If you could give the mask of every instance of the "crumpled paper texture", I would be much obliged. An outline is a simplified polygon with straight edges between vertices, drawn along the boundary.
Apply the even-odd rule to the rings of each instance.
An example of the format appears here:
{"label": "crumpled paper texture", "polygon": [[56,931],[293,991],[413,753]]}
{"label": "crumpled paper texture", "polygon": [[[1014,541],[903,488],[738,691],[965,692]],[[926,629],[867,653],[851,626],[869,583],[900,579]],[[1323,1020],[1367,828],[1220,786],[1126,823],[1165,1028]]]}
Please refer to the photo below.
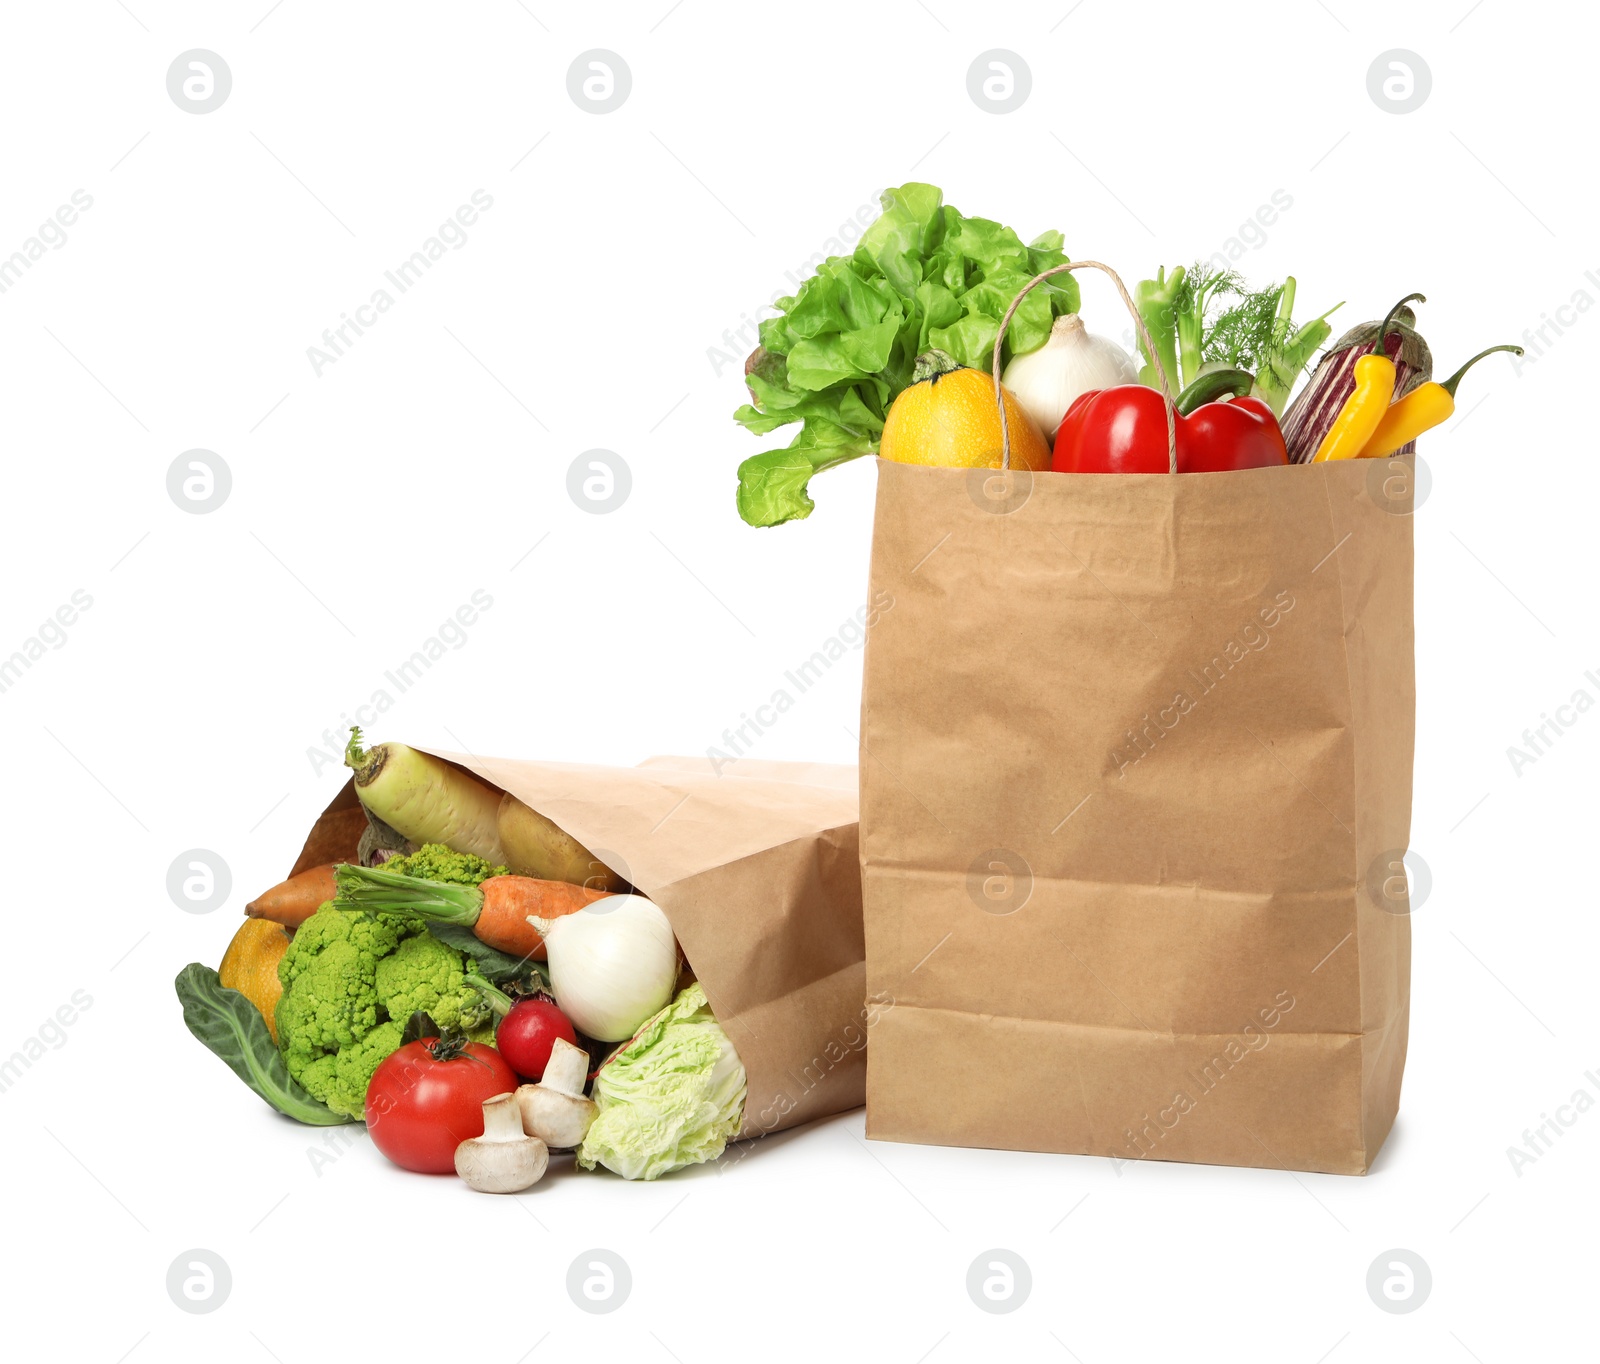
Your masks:
{"label": "crumpled paper texture", "polygon": [[1365,1173],[1396,1115],[1408,1028],[1410,923],[1387,868],[1408,845],[1415,703],[1412,520],[1372,493],[1373,460],[1179,476],[1056,475],[932,469],[880,462],[871,576],[872,600],[892,599],[867,635],[861,740],[861,837],[870,991],[895,1000],[874,1031],[868,1071],[868,1135],[895,1140]]}

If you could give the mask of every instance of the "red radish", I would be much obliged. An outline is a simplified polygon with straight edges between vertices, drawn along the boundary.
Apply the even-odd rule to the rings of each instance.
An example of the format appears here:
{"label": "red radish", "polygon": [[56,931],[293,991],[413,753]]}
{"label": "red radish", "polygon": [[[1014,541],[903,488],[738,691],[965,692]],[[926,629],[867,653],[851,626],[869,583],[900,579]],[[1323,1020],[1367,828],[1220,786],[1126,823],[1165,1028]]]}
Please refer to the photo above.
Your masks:
{"label": "red radish", "polygon": [[557,1038],[577,1046],[576,1034],[572,1024],[553,1002],[542,999],[525,999],[515,1003],[499,1024],[496,1035],[496,1045],[503,1058],[518,1075],[529,1081],[538,1081],[542,1078]]}

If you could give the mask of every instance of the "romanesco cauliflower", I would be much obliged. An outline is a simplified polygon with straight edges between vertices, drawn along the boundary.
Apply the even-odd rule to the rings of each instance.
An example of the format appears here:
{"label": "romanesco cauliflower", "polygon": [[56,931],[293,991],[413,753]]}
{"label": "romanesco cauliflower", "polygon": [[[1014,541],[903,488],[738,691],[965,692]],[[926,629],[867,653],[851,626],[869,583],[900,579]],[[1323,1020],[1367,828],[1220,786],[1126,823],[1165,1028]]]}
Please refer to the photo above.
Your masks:
{"label": "romanesco cauliflower", "polygon": [[307,1091],[339,1113],[362,1118],[367,1087],[377,1066],[400,1046],[405,1020],[418,1008],[429,1013],[441,1027],[463,1027],[479,1036],[493,1025],[476,992],[466,985],[461,955],[431,935],[422,921],[402,914],[345,912],[325,904],[299,928],[278,966],[284,990],[276,1015],[279,1045],[290,1073]]}
{"label": "romanesco cauliflower", "polygon": [[391,858],[381,864],[384,870],[432,881],[477,886],[486,878],[507,874],[508,867],[494,866],[484,859],[473,854],[458,852],[442,844],[430,843],[423,845],[414,853]]}
{"label": "romanesco cauliflower", "polygon": [[394,952],[377,961],[375,983],[379,1005],[392,1019],[405,1020],[415,1011],[427,1012],[441,1029],[458,1027],[468,1030],[483,1020],[486,1010],[481,994],[466,984],[461,954],[427,932],[401,940]]}

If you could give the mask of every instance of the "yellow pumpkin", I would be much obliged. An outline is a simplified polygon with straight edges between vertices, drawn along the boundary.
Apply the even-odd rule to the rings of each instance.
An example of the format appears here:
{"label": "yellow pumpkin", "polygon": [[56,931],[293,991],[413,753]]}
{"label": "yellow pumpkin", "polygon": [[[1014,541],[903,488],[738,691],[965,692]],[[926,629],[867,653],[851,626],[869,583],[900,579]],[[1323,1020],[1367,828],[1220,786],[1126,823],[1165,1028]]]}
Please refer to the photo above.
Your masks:
{"label": "yellow pumpkin", "polygon": [[[880,457],[902,463],[955,468],[1001,468],[1001,430],[992,377],[981,370],[962,366],[944,352],[932,349],[916,359],[912,384],[900,393],[889,409],[880,441]],[[1051,453],[1043,433],[1009,390],[1002,388],[1009,434],[1012,469],[1044,470],[1050,467]]]}
{"label": "yellow pumpkin", "polygon": [[218,970],[220,985],[243,993],[262,1013],[272,1037],[276,1043],[275,1009],[282,993],[277,967],[290,942],[290,937],[282,926],[270,920],[251,918],[243,923],[225,951]]}

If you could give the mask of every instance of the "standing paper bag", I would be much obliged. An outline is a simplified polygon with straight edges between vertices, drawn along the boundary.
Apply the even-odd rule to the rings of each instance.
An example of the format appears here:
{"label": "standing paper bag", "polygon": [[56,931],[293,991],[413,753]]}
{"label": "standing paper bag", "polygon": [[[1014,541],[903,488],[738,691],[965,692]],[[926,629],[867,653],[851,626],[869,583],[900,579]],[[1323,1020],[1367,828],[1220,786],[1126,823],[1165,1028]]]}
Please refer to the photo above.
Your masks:
{"label": "standing paper bag", "polygon": [[[741,1138],[761,1136],[862,1104],[867,1033],[878,1012],[866,1003],[857,831],[857,778],[853,767],[740,760],[739,775],[716,776],[702,758],[654,758],[632,769],[435,753],[514,796],[562,828],[661,907],[748,1075]],[[314,825],[293,873],[332,860],[356,860],[356,843],[366,822],[349,782]]]}
{"label": "standing paper bag", "polygon": [[1407,1042],[1410,945],[1403,863],[1410,822],[1414,689],[1410,505],[1390,503],[1396,471],[1383,459],[1179,475],[1169,417],[1172,474],[1124,475],[941,469],[880,462],[870,590],[894,600],[868,633],[861,742],[861,835],[869,990],[895,999],[875,1028],[868,1068],[868,1136],[885,1139],[1364,1174],[1395,1119]]}

